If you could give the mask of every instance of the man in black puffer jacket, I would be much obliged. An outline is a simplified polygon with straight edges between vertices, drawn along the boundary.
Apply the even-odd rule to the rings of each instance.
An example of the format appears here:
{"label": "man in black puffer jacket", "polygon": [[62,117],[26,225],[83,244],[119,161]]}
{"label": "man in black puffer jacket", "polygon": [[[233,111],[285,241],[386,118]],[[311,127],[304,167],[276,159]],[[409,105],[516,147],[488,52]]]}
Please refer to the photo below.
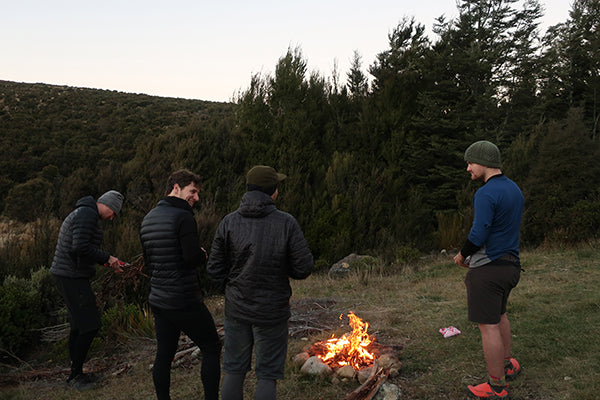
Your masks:
{"label": "man in black puffer jacket", "polygon": [[103,237],[103,232],[99,225],[99,219],[112,220],[122,207],[123,197],[118,191],[110,190],[96,200],[91,196],[82,197],[76,204],[76,209],[69,214],[61,226],[54,257],[50,271],[53,275],[67,307],[70,322],[69,351],[71,362],[71,372],[67,382],[72,386],[80,390],[86,390],[93,387],[94,383],[88,375],[83,373],[83,365],[91,344],[101,325],[101,316],[96,304],[96,298],[92,290],[90,280],[95,276],[97,264],[109,264],[117,274],[123,272],[120,261],[100,248]]}
{"label": "man in black puffer jacket", "polygon": [[257,381],[255,399],[260,400],[276,399],[276,380],[284,378],[284,365],[287,352],[288,322],[290,315],[289,301],[292,292],[288,278],[303,279],[309,276],[313,268],[313,258],[299,225],[293,216],[277,209],[274,202],[278,194],[277,185],[287,177],[277,172],[271,167],[259,165],[249,170],[246,179],[248,190],[243,197],[238,210],[226,216],[221,222],[214,237],[207,269],[212,279],[225,290],[225,348],[222,368],[226,374],[222,386],[222,400],[241,400],[243,396],[243,385],[246,373],[251,369],[252,350],[254,346],[256,355],[255,370]]}
{"label": "man in black puffer jacket", "polygon": [[192,207],[199,199],[201,180],[199,176],[187,170],[180,170],[173,173],[167,181],[166,197],[159,201],[156,207],[148,213],[142,221],[140,235],[145,262],[152,276],[149,300],[154,317],[157,343],[157,351],[153,371],[153,380],[158,400],[170,399],[170,373],[171,363],[176,352],[179,338],[182,331],[198,346],[202,354],[201,376],[206,400],[217,400],[220,377],[220,359],[221,345],[213,318],[203,301],[202,289],[198,278],[196,268],[206,265],[207,254],[200,245]]}

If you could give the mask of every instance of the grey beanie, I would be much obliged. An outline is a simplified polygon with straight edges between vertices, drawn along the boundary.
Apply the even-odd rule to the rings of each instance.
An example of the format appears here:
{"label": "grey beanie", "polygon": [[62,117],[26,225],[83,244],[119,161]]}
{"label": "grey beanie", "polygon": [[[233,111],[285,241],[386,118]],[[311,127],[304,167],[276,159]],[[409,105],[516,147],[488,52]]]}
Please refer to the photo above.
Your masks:
{"label": "grey beanie", "polygon": [[123,195],[115,190],[110,190],[98,198],[97,202],[105,205],[115,212],[116,215],[120,212],[123,202]]}
{"label": "grey beanie", "polygon": [[501,168],[501,155],[497,146],[489,141],[482,140],[474,143],[469,146],[465,152],[464,156],[464,160],[468,162],[474,163],[493,168]]}

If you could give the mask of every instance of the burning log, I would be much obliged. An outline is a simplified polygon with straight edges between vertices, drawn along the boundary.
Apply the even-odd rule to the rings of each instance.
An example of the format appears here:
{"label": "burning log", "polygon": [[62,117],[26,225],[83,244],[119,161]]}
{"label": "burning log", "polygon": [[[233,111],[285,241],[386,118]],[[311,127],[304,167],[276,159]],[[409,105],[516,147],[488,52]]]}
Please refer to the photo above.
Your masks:
{"label": "burning log", "polygon": [[[376,338],[368,334],[369,323],[364,322],[351,311],[348,315],[350,326],[354,329],[349,334],[345,334],[340,338],[333,337],[325,341],[315,343],[308,351],[309,355],[318,357],[332,368],[335,369],[348,365],[357,370],[371,366],[376,358],[379,354],[379,346],[376,342]],[[341,320],[344,315],[340,315]]]}

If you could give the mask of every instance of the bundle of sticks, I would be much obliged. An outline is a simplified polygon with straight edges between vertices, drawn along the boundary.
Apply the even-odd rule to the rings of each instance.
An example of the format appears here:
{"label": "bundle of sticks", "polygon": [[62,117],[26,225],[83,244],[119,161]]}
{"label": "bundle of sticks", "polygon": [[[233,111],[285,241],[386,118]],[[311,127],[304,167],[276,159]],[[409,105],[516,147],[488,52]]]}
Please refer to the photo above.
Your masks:
{"label": "bundle of sticks", "polygon": [[111,296],[112,296],[118,300],[122,300],[126,298],[126,289],[131,286],[135,292],[138,288],[141,277],[149,277],[143,272],[145,265],[142,254],[133,261],[134,262],[122,264],[123,273],[114,273],[114,271],[110,270],[104,273],[99,279],[101,287],[97,294],[97,303],[101,310]]}

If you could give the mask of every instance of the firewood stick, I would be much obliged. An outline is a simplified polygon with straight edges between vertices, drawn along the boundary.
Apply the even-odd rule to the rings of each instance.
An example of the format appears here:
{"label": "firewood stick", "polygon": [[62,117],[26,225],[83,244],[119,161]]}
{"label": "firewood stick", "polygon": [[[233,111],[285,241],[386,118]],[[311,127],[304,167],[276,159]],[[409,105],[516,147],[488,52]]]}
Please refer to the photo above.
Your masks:
{"label": "firewood stick", "polygon": [[389,374],[389,369],[383,368],[379,368],[378,364],[378,360],[375,360],[373,364],[373,368],[369,377],[360,387],[356,389],[347,396],[344,400],[371,400],[375,395],[379,389],[381,385],[385,382]]}
{"label": "firewood stick", "polygon": [[196,346],[194,346],[187,349],[177,352],[174,357],[173,360],[174,361],[194,351],[199,348]]}

